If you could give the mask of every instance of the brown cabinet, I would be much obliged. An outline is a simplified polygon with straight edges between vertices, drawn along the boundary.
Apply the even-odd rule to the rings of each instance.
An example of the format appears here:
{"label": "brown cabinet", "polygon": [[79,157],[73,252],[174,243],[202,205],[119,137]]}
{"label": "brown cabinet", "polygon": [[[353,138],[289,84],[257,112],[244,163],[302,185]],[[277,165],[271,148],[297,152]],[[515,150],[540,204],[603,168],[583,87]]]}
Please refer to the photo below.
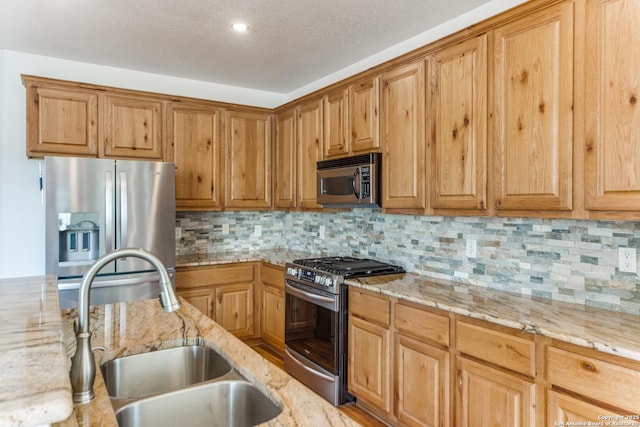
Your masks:
{"label": "brown cabinet", "polygon": [[222,187],[220,165],[220,123],[222,111],[218,109],[199,104],[189,103],[169,103],[167,109],[168,139],[166,159],[175,163],[176,197],[176,209],[215,209],[221,207],[221,201]]}
{"label": "brown cabinet", "polygon": [[394,304],[395,349],[394,358],[394,388],[395,392],[394,413],[399,423],[414,426],[450,426],[450,391],[449,318],[444,314],[439,314],[400,301]]}
{"label": "brown cabinet", "polygon": [[103,125],[101,129],[103,133],[100,137],[103,147],[101,156],[106,157],[162,160],[164,148],[163,136],[164,110],[163,101],[156,99],[152,99],[137,95],[111,94],[105,94],[103,98]]}
{"label": "brown cabinet", "polygon": [[283,267],[263,263],[261,267],[261,299],[262,303],[261,312],[261,335],[265,342],[274,348],[280,351],[284,351],[285,315],[284,271]]}
{"label": "brown cabinet", "polygon": [[351,152],[355,153],[373,151],[379,150],[380,146],[379,130],[380,79],[378,76],[361,80],[349,86],[349,104]]}
{"label": "brown cabinet", "polygon": [[[614,425],[613,422],[627,426],[640,426],[640,421],[636,418],[638,414],[630,416],[621,412],[614,412],[610,410],[569,396],[549,389],[547,396],[547,427],[575,425],[578,426],[582,425],[586,426],[590,424],[594,426],[598,425],[603,422],[607,425]],[[615,420],[609,424],[605,420]]]}
{"label": "brown cabinet", "polygon": [[348,388],[350,392],[367,405],[377,414],[388,417],[391,411],[391,356],[390,301],[386,298],[381,298],[365,292],[351,288],[349,292],[349,321],[348,344]]}
{"label": "brown cabinet", "polygon": [[505,210],[540,211],[567,211],[572,209],[573,167],[573,2],[566,2],[523,17],[496,29],[493,34],[493,116],[494,122],[492,143],[494,152],[492,173],[495,180],[494,197],[495,209],[500,213]]}
{"label": "brown cabinet", "polygon": [[340,89],[324,96],[323,101],[324,109],[323,113],[324,131],[324,159],[348,155],[350,151],[349,124],[349,93],[348,89]]}
{"label": "brown cabinet", "polygon": [[424,136],[425,112],[425,82],[424,61],[420,60],[393,69],[382,74],[381,79],[381,125],[382,147],[382,207],[386,209],[398,209],[417,210],[425,208],[425,141]]}
{"label": "brown cabinet", "polygon": [[298,110],[297,133],[298,131],[297,152],[297,207],[302,208],[321,209],[321,205],[317,204],[317,192],[316,165],[317,161],[322,160],[323,123],[322,117],[322,99],[318,99],[301,105]]}
{"label": "brown cabinet", "polygon": [[[640,396],[637,391],[637,386],[640,382],[640,363],[579,348],[571,349],[548,347],[546,355],[547,371],[547,380],[550,387],[557,387],[573,395],[574,400],[568,400],[563,393],[555,397],[551,396],[552,403],[549,413],[549,419],[559,411],[566,413],[578,410],[570,408],[588,407],[598,408],[598,415],[602,415],[600,408],[619,408],[614,414],[631,414],[639,416]],[[589,421],[602,421],[596,418],[589,418]],[[583,412],[583,416],[588,417],[589,412]],[[640,419],[634,420],[640,424]]]}
{"label": "brown cabinet", "polygon": [[274,176],[275,183],[274,204],[275,208],[292,208],[296,207],[297,201],[297,171],[296,167],[297,151],[297,112],[296,108],[292,108],[276,115],[276,129]]}
{"label": "brown cabinet", "polygon": [[88,90],[61,86],[57,87],[51,83],[43,83],[40,79],[23,76],[23,81],[27,91],[27,157],[41,157],[52,154],[65,155],[90,156],[95,157],[98,153],[98,94]]}
{"label": "brown cabinet", "polygon": [[253,113],[241,111],[227,111],[225,123],[226,133],[224,153],[225,163],[225,208],[266,209],[271,207],[271,179],[272,175],[271,164],[271,115],[264,113]]}
{"label": "brown cabinet", "polygon": [[256,327],[255,314],[259,309],[256,305],[256,299],[254,294],[255,280],[255,265],[251,263],[230,264],[232,265],[180,268],[176,272],[176,289],[178,294],[208,316],[235,335],[240,338],[249,338],[258,336],[259,332]]}
{"label": "brown cabinet", "polygon": [[437,209],[462,209],[474,212],[485,211],[487,206],[487,35],[481,35],[446,48],[431,55],[427,60],[429,75],[428,105],[427,123],[431,160],[430,165],[431,207]]}
{"label": "brown cabinet", "polygon": [[585,64],[584,73],[581,77],[585,84],[583,101],[585,106],[584,135],[585,205],[586,210],[597,210],[640,211],[640,139],[637,134],[640,127],[639,101],[640,87],[640,50],[638,46],[637,24],[640,20],[640,4],[635,0],[588,0],[577,3],[576,7],[585,7],[586,19],[580,30],[583,36]]}
{"label": "brown cabinet", "polygon": [[457,383],[455,395],[456,405],[456,426],[460,427],[491,426],[510,426],[533,427],[537,426],[535,419],[535,385],[531,382],[499,370],[462,357],[456,357]]}

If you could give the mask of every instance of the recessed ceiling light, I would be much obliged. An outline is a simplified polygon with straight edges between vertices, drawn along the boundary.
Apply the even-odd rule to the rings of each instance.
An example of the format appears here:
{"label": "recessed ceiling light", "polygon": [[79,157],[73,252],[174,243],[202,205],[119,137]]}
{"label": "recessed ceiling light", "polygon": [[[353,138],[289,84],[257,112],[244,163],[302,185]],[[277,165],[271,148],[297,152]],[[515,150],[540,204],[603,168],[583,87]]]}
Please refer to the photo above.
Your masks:
{"label": "recessed ceiling light", "polygon": [[232,29],[238,32],[244,32],[248,30],[248,28],[247,24],[242,23],[238,22],[239,23],[233,23],[231,27],[232,27]]}

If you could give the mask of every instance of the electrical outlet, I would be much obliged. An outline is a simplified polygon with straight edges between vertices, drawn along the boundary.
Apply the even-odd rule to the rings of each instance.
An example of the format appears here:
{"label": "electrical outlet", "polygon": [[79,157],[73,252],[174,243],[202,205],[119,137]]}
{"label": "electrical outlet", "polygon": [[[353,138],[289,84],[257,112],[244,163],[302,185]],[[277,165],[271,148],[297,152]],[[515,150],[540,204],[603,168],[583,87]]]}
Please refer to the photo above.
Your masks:
{"label": "electrical outlet", "polygon": [[318,235],[320,239],[324,240],[325,238],[325,227],[324,225],[320,225],[319,228]]}
{"label": "electrical outlet", "polygon": [[637,253],[636,248],[618,248],[619,256],[619,271],[622,272],[637,273]]}
{"label": "electrical outlet", "polygon": [[181,227],[175,227],[175,238],[176,240],[180,240],[182,237],[182,231]]}
{"label": "electrical outlet", "polygon": [[254,236],[256,237],[260,237],[262,233],[262,230],[261,225],[255,225],[254,232]]}
{"label": "electrical outlet", "polygon": [[222,234],[224,235],[228,235],[230,231],[230,227],[229,224],[222,224]]}
{"label": "electrical outlet", "polygon": [[477,254],[477,241],[474,239],[467,239],[466,242],[466,257],[469,258],[476,258]]}

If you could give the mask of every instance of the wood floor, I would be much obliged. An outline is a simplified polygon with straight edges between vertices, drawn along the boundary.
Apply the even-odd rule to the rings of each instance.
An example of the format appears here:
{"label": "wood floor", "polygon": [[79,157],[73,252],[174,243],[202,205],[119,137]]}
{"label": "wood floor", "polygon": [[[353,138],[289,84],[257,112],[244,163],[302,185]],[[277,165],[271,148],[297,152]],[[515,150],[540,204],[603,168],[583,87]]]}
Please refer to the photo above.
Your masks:
{"label": "wood floor", "polygon": [[[379,420],[362,409],[355,404],[347,404],[345,405],[341,405],[338,409],[351,418],[361,424],[368,427],[385,427],[386,425]],[[280,368],[284,369],[284,365],[282,355],[268,346],[261,344],[252,345],[252,348],[269,361]]]}

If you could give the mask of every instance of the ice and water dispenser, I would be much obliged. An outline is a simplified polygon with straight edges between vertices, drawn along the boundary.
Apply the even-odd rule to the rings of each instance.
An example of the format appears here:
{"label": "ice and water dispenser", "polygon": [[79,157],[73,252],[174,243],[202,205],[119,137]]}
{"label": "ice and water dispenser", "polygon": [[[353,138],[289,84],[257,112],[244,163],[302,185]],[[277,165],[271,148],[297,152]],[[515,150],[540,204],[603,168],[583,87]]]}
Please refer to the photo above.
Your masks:
{"label": "ice and water dispenser", "polygon": [[76,212],[72,213],[58,213],[58,220],[59,248],[59,263],[74,262],[83,262],[96,260],[99,256],[99,213],[91,212]]}

